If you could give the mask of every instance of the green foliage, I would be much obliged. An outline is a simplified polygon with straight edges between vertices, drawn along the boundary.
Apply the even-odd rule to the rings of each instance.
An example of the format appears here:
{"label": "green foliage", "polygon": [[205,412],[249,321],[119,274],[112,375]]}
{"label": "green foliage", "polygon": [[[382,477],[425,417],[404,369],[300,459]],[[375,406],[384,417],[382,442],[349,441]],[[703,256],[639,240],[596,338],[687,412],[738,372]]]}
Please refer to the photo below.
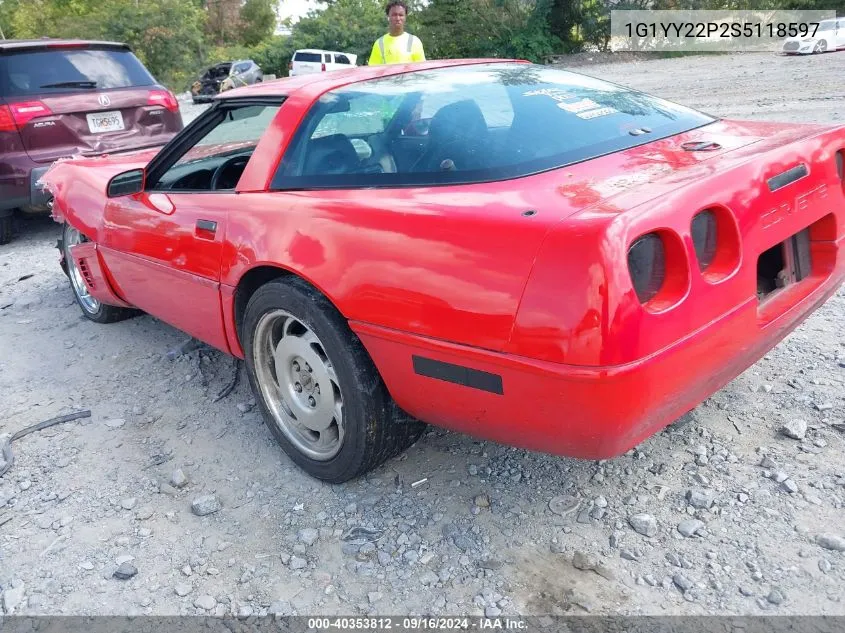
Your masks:
{"label": "green foliage", "polygon": [[251,50],[251,57],[263,70],[265,74],[273,74],[278,77],[282,77],[287,75],[288,64],[295,50],[293,43],[290,37],[275,36],[263,42]]}
{"label": "green foliage", "polygon": [[58,37],[113,40],[127,43],[157,79],[170,86],[179,86],[185,83],[194,70],[197,58],[203,46],[204,12],[191,0],[96,0],[30,0],[18,4],[12,19],[15,38]]}
{"label": "green foliage", "polygon": [[387,21],[381,0],[335,0],[325,10],[312,12],[296,24],[290,39],[290,55],[295,49],[306,48],[317,48],[342,51],[358,55],[360,65],[369,57],[374,41],[386,31]]}
{"label": "green foliage", "polygon": [[247,46],[254,46],[272,36],[276,26],[276,15],[274,9],[277,0],[246,0],[240,11],[240,19],[241,25],[240,42]]}
{"label": "green foliage", "polygon": [[0,32],[5,39],[11,39],[15,38],[15,33],[13,25],[13,18],[18,9],[20,4],[20,0],[0,0]]}

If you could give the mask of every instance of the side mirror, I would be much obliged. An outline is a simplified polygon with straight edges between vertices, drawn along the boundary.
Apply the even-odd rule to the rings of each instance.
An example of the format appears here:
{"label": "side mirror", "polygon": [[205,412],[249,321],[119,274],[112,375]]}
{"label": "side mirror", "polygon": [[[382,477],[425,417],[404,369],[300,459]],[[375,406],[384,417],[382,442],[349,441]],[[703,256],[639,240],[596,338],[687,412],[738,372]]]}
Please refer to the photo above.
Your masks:
{"label": "side mirror", "polygon": [[139,193],[143,191],[145,182],[145,173],[144,169],[135,169],[118,174],[109,181],[107,188],[107,196],[111,198],[124,196]]}

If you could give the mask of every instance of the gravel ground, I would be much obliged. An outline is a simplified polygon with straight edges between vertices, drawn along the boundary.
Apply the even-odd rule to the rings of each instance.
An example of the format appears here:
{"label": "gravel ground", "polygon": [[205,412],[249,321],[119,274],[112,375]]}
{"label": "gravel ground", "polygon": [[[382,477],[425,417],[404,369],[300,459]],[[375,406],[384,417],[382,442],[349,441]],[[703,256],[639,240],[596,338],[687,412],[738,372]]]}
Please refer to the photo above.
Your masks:
{"label": "gravel ground", "polygon": [[[0,251],[0,433],[11,433],[54,416],[89,408],[92,416],[36,432],[12,443],[16,463],[0,480],[0,604],[6,614],[496,614],[845,614],[845,528],[842,521],[845,498],[845,292],[841,292],[766,357],[679,422],[619,459],[596,463],[525,452],[433,428],[411,449],[366,478],[341,486],[324,485],[303,475],[276,446],[259,416],[244,376],[230,396],[214,401],[233,376],[232,360],[205,347],[191,349],[182,333],[147,316],[103,327],[82,319],[56,261],[57,225],[45,218],[27,222],[20,237]],[[845,113],[845,53],[809,58],[742,55],[596,65],[578,69],[724,116],[793,121],[841,122]],[[186,118],[199,110],[187,105]]]}

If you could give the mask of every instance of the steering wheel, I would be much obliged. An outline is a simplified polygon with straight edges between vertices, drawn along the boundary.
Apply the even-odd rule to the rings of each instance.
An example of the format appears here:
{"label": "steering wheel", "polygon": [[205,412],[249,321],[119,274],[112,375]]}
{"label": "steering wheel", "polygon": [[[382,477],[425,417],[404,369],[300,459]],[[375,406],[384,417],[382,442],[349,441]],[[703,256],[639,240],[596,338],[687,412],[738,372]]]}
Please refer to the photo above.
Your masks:
{"label": "steering wheel", "polygon": [[242,172],[250,158],[250,156],[245,156],[241,155],[232,157],[226,160],[218,167],[214,171],[211,179],[210,188],[212,190],[217,190],[221,179],[227,170],[237,165],[241,165],[241,172]]}

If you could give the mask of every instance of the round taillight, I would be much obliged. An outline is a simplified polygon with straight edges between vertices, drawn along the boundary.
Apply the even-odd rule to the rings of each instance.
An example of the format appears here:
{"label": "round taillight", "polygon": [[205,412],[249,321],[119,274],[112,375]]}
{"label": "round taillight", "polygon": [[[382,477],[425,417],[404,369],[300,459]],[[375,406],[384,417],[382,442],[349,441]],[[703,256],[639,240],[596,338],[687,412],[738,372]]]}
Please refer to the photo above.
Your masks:
{"label": "round taillight", "polygon": [[714,260],[717,251],[718,225],[716,215],[713,211],[706,210],[699,213],[693,218],[691,226],[691,232],[694,246],[699,267],[702,272],[708,269]]}
{"label": "round taillight", "polygon": [[628,266],[633,285],[638,298],[641,303],[646,303],[655,297],[663,286],[666,276],[666,261],[665,246],[660,236],[656,233],[649,233],[636,239],[628,250]]}

